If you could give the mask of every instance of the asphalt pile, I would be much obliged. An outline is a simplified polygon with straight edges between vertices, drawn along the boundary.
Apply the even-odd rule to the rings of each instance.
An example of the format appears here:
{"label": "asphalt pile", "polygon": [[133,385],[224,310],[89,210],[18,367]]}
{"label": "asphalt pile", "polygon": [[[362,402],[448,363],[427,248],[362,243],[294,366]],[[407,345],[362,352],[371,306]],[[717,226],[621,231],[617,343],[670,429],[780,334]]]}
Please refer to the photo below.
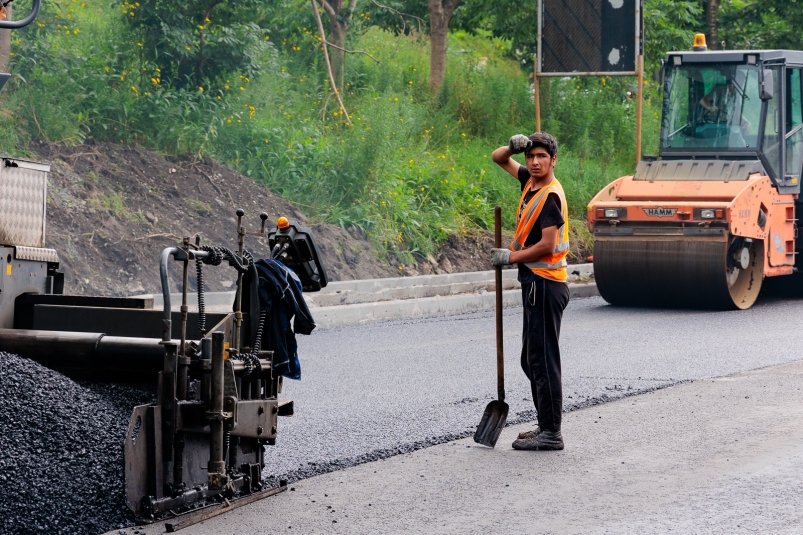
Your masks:
{"label": "asphalt pile", "polygon": [[20,356],[0,352],[0,390],[3,400],[0,412],[0,534],[95,534],[133,525],[133,517],[125,506],[123,446],[129,418],[134,406],[152,401],[149,394],[131,386],[81,383]]}

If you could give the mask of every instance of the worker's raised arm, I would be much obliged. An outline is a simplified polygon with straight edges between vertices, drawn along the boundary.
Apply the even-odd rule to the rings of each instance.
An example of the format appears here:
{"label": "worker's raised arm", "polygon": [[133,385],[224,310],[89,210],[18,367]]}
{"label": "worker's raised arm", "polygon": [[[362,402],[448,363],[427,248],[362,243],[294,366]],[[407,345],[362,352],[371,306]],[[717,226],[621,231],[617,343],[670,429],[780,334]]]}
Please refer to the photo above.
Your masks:
{"label": "worker's raised arm", "polygon": [[492,152],[492,160],[503,169],[513,176],[514,178],[518,178],[518,171],[521,166],[518,162],[512,159],[511,156],[518,153],[526,152],[531,145],[530,139],[526,136],[522,134],[517,134],[511,137],[508,145],[499,147]]}

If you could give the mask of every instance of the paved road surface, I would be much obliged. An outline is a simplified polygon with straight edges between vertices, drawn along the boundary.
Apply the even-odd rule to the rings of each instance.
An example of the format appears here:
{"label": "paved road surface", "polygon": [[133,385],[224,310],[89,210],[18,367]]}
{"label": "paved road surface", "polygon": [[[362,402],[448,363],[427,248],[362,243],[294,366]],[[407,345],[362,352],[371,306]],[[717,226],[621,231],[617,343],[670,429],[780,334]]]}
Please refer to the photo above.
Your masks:
{"label": "paved road surface", "polygon": [[[803,363],[798,362],[716,379],[708,379],[567,413],[563,431],[571,439],[563,452],[518,452],[507,445],[524,426],[507,427],[494,450],[464,439],[294,483],[290,490],[180,531],[199,535],[277,533],[321,534],[430,533],[582,534],[677,533],[745,534],[750,533],[800,534],[803,527],[803,494],[799,493],[803,471],[803,388]],[[140,533],[163,533],[163,524],[142,528]]]}
{"label": "paved road surface", "polygon": [[[276,474],[298,470],[304,476],[472,434],[487,403],[496,396],[494,322],[490,312],[418,321],[395,322],[322,331],[299,339],[304,379],[286,382],[286,396],[296,401],[297,415],[281,421],[278,447],[269,449],[270,465]],[[679,311],[619,309],[608,306],[599,298],[573,300],[567,310],[562,337],[565,408],[569,410],[686,381],[714,377],[795,360],[802,355],[794,348],[803,346],[803,331],[789,330],[788,317],[803,317],[803,302],[763,302],[752,310],[735,312]],[[505,311],[506,384],[511,423],[534,419],[529,386],[519,368],[521,315],[518,308]]]}
{"label": "paved road surface", "polygon": [[[253,507],[278,507],[277,512],[301,508],[299,517],[318,524],[288,523],[287,533],[347,533],[426,532],[413,518],[432,518],[434,532],[589,533],[590,516],[573,532],[567,518],[613,508],[642,519],[644,529],[628,530],[600,520],[599,525],[623,532],[733,533],[704,523],[699,530],[660,521],[670,507],[686,502],[687,522],[706,520],[696,504],[699,491],[681,484],[691,473],[716,482],[715,471],[726,468],[718,457],[735,458],[734,466],[748,466],[743,477],[762,479],[750,466],[767,466],[766,488],[734,494],[740,486],[724,473],[719,496],[710,487],[703,496],[708,500],[735,503],[728,526],[751,531],[735,519],[752,520],[751,498],[771,503],[766,494],[784,495],[789,489],[780,484],[800,481],[795,431],[776,423],[800,416],[799,389],[783,369],[759,385],[753,380],[709,381],[717,377],[799,360],[803,333],[789,327],[789,319],[803,316],[803,302],[764,298],[752,310],[735,312],[632,310],[609,307],[599,298],[573,300],[566,314],[563,335],[566,407],[571,411],[566,417],[567,451],[549,457],[542,470],[508,448],[518,426],[508,428],[493,452],[456,439],[471,435],[487,402],[495,395],[493,317],[486,313],[436,319],[323,330],[300,340],[304,380],[287,384],[286,394],[297,402],[298,415],[280,421],[279,446],[269,449],[273,472],[303,477],[442,442],[439,446],[293,483],[296,490]],[[517,366],[520,314],[513,308],[505,316],[510,423],[532,419],[529,390]],[[533,509],[541,498],[534,483],[552,473],[547,510],[550,521],[542,530],[506,525],[505,530],[493,530],[500,495]],[[796,526],[797,518],[786,507],[762,505],[767,517],[782,526]],[[259,531],[242,510],[227,517],[243,518],[246,533]],[[676,387],[603,405],[597,403],[670,386]],[[427,476],[442,464],[455,480]],[[276,529],[269,512],[259,512],[261,527]],[[329,494],[341,487],[338,501],[329,503],[318,491]],[[747,451],[739,457],[741,433],[745,433]],[[727,391],[726,384],[744,382],[744,389]],[[360,496],[376,497],[370,506],[356,499]],[[658,512],[637,513],[652,502]],[[565,509],[562,505],[570,494],[578,497]],[[763,439],[771,448],[753,452]],[[379,466],[392,466],[396,472],[385,474]],[[439,504],[424,515],[426,502]],[[514,510],[514,517],[536,519]],[[397,510],[382,510],[396,500]],[[621,470],[610,472],[617,462],[624,464]],[[776,449],[781,457],[765,459]]]}

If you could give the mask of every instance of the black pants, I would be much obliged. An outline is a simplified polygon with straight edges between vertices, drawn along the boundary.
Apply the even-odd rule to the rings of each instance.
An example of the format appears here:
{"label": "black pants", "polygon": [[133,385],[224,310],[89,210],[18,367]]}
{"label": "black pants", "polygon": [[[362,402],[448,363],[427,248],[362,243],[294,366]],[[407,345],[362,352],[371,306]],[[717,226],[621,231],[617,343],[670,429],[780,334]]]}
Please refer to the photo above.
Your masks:
{"label": "black pants", "polygon": [[562,393],[559,336],[563,311],[569,300],[569,290],[565,283],[539,278],[534,282],[522,283],[523,311],[523,340],[521,356],[521,365],[530,382],[539,425],[542,430],[559,431],[562,417]]}

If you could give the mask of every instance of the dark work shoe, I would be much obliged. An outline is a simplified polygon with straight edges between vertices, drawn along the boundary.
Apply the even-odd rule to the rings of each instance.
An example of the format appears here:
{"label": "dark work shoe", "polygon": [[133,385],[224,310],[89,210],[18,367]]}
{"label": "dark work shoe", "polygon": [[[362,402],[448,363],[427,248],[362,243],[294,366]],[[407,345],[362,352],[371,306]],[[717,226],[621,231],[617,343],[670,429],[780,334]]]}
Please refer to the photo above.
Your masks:
{"label": "dark work shoe", "polygon": [[534,438],[541,432],[540,427],[536,426],[534,430],[525,431],[518,434],[517,438],[520,439],[530,439]]}
{"label": "dark work shoe", "polygon": [[549,431],[544,430],[530,438],[518,439],[513,442],[512,447],[518,450],[564,450],[564,445],[560,431]]}

